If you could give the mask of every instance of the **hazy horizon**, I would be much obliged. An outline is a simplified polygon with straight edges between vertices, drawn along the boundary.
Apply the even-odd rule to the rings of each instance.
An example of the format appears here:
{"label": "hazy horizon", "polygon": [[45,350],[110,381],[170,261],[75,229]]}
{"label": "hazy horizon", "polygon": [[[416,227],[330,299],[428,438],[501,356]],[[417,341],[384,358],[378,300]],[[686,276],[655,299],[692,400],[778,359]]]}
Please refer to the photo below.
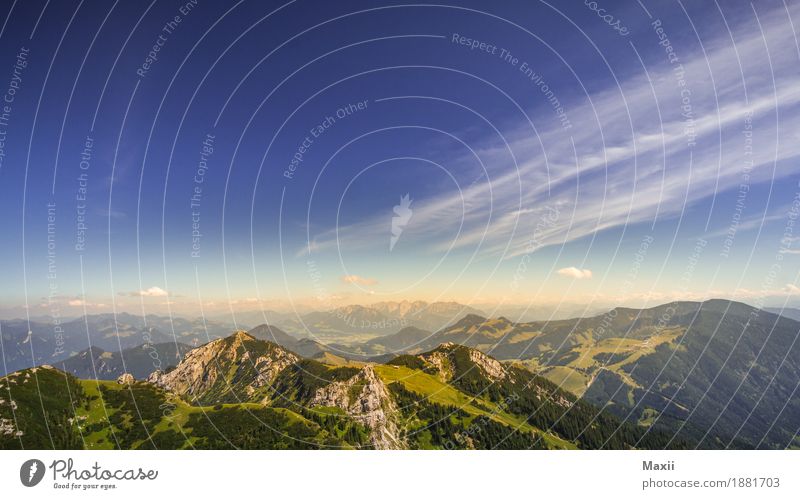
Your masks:
{"label": "hazy horizon", "polygon": [[[454,304],[463,308],[467,314],[473,309],[489,318],[504,316],[508,319],[517,322],[537,320],[573,318],[598,316],[614,308],[650,309],[676,302],[702,302],[718,299],[742,303],[756,308],[769,309],[800,309],[800,301],[791,303],[765,302],[758,305],[745,300],[740,300],[712,296],[700,299],[694,298],[662,301],[655,300],[645,303],[586,303],[537,304],[511,303],[501,304],[479,303],[467,304],[453,300],[434,302],[420,300],[379,301],[341,304],[327,307],[315,307],[311,304],[298,304],[293,307],[289,303],[280,304],[272,302],[272,308],[259,308],[246,303],[232,312],[227,305],[224,310],[204,310],[187,308],[163,307],[159,309],[151,307],[143,313],[142,309],[134,307],[114,312],[109,310],[98,310],[69,314],[62,314],[56,318],[61,321],[78,319],[83,316],[125,314],[141,317],[146,316],[170,317],[193,320],[202,319],[219,322],[241,322],[251,326],[261,325],[248,320],[238,321],[237,317],[256,317],[260,314],[267,314],[265,323],[269,323],[269,315],[278,314],[282,317],[300,316],[315,312],[329,312],[353,306],[361,306],[368,308],[382,304],[397,304],[421,302],[427,305],[440,304]],[[0,309],[0,320],[29,320],[33,322],[47,322],[53,319],[52,315],[31,313],[27,314],[22,310],[16,312],[12,309]]]}

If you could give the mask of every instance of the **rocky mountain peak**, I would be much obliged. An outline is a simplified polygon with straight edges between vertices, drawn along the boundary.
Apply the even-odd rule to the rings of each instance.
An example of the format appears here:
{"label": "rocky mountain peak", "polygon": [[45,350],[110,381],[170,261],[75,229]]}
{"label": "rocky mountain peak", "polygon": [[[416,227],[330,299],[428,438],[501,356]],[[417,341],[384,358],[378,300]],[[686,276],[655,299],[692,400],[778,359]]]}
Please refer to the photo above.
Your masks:
{"label": "rocky mountain peak", "polygon": [[476,366],[490,379],[496,381],[505,379],[509,376],[503,364],[479,350],[449,342],[445,342],[432,351],[418,355],[421,360],[431,367],[435,367],[445,381],[449,381],[458,372],[462,372]]}
{"label": "rocky mountain peak", "polygon": [[258,388],[269,385],[282,370],[300,360],[296,355],[275,344],[257,339],[244,331],[236,331],[233,335],[210,342],[188,352],[176,368],[168,372],[157,371],[150,375],[147,381],[175,393],[200,398],[216,386],[217,391],[226,392],[234,389],[233,382],[248,395]]}
{"label": "rocky mountain peak", "polygon": [[228,338],[233,338],[234,341],[240,344],[247,341],[256,340],[256,338],[244,330],[237,330]]}

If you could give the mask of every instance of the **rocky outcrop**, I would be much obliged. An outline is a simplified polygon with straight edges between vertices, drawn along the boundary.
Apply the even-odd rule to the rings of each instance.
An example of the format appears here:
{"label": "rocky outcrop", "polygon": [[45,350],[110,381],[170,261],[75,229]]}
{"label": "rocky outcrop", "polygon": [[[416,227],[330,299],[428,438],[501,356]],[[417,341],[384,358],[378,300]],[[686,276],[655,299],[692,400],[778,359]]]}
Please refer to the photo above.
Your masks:
{"label": "rocky outcrop", "polygon": [[504,379],[508,376],[506,370],[500,362],[490,357],[475,349],[470,349],[469,352],[471,361],[481,368],[487,376],[495,381]]}
{"label": "rocky outcrop", "polygon": [[211,390],[218,383],[226,383],[226,390],[235,379],[248,395],[258,388],[269,385],[281,371],[299,360],[296,355],[274,344],[258,340],[240,330],[232,336],[216,340],[188,352],[176,368],[168,372],[156,371],[149,376],[147,381],[177,394],[199,397]]}
{"label": "rocky outcrop", "polygon": [[436,368],[442,381],[448,382],[454,377],[454,368],[450,360],[448,352],[439,350],[441,351],[435,351],[422,358]]}
{"label": "rocky outcrop", "polygon": [[146,380],[151,383],[178,394],[198,394],[213,386],[217,378],[218,372],[217,368],[214,364],[219,358],[221,351],[220,344],[225,339],[219,339],[190,351],[174,370],[167,372],[158,370],[152,373]]}
{"label": "rocky outcrop", "polygon": [[23,435],[23,432],[16,429],[14,422],[10,419],[0,418],[0,435],[5,436],[9,436],[18,437]]}
{"label": "rocky outcrop", "polygon": [[240,365],[237,371],[237,375],[247,368],[249,362],[255,368],[257,375],[250,385],[255,388],[269,385],[281,371],[298,361],[298,357],[291,353],[281,349],[266,355],[254,356],[249,350],[242,355]]}
{"label": "rocky outcrop", "polygon": [[117,383],[121,385],[131,385],[135,383],[135,378],[129,373],[124,373],[117,378]]}
{"label": "rocky outcrop", "polygon": [[548,400],[553,403],[562,407],[568,408],[575,404],[565,397],[562,392],[556,392],[548,390],[535,382],[537,381],[534,379],[524,385],[523,389],[533,391],[537,400]]}
{"label": "rocky outcrop", "polygon": [[405,444],[399,437],[399,431],[394,418],[396,407],[388,392],[387,388],[375,372],[371,365],[366,365],[359,373],[345,381],[335,382],[317,390],[310,406],[324,406],[337,407],[343,410],[355,420],[365,425],[370,431],[371,442],[375,449],[397,449],[404,448]]}
{"label": "rocky outcrop", "polygon": [[[17,409],[17,406],[16,402],[12,399],[13,400],[9,400],[9,405],[12,410],[12,411]],[[0,406],[1,406],[7,403],[6,402],[5,399],[1,398],[0,399]]]}

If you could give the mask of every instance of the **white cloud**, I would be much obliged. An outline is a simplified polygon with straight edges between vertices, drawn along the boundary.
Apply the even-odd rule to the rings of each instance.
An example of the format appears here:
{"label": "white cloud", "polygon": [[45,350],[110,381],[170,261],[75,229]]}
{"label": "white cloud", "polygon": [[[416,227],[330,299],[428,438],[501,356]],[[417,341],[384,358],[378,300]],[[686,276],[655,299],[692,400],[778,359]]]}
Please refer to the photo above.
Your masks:
{"label": "white cloud", "polygon": [[341,277],[342,282],[350,284],[354,284],[364,286],[371,286],[375,285],[379,282],[375,279],[362,277],[357,275],[352,274],[350,275],[345,275]]}
{"label": "white cloud", "polygon": [[130,296],[153,297],[165,297],[169,295],[169,293],[161,288],[156,286],[154,286],[147,289],[143,290],[136,291],[123,294]]}
{"label": "white cloud", "polygon": [[592,271],[588,269],[579,269],[575,267],[566,267],[558,270],[557,273],[562,276],[569,277],[576,279],[592,279]]}
{"label": "white cloud", "polygon": [[93,309],[107,308],[107,305],[103,303],[99,303],[88,301],[79,297],[76,297],[67,299],[67,305],[70,307]]}

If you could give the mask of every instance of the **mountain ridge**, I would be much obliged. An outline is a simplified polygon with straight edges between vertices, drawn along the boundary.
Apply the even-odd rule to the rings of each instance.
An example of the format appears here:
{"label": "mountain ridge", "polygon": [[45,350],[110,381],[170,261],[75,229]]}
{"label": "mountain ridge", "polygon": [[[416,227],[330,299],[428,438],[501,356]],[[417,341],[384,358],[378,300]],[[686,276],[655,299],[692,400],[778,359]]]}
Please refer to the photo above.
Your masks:
{"label": "mountain ridge", "polygon": [[[304,437],[309,445],[325,446],[325,442],[360,448],[392,449],[399,448],[593,448],[609,441],[612,446],[632,447],[635,435],[644,435],[633,426],[621,424],[625,431],[615,438],[616,420],[564,392],[553,384],[522,369],[505,366],[479,351],[450,343],[414,358],[424,364],[420,370],[403,362],[346,367],[329,366],[297,356],[275,344],[260,340],[241,330],[191,350],[173,370],[156,372],[143,382],[124,375],[115,382],[80,380],[51,366],[19,371],[0,379],[0,388],[10,393],[16,410],[27,415],[20,424],[7,417],[8,403],[0,402],[0,421],[8,431],[0,436],[0,447],[41,447],[47,422],[60,421],[60,441],[78,446],[78,434],[88,437],[93,447],[124,444],[133,448],[173,448],[188,445],[222,445],[199,416],[207,412],[217,432],[238,420],[235,440],[247,447],[265,444],[249,437],[266,431],[261,425],[249,426],[246,415],[255,412],[279,421],[283,432]],[[34,376],[54,394],[43,407],[46,411],[37,418]],[[110,430],[99,419],[98,403],[114,409]],[[166,425],[162,406],[182,415]],[[576,429],[599,417],[599,423],[580,432]],[[66,390],[54,388],[61,383],[70,388],[70,398],[60,396]],[[454,377],[443,376],[445,362],[452,367]],[[270,446],[283,439],[275,435],[267,435]],[[527,420],[530,414],[539,414],[537,426]],[[126,414],[135,409],[140,417],[131,419]],[[168,429],[180,420],[181,430]],[[99,389],[102,399],[90,394]],[[181,434],[195,435],[180,441]]]}

